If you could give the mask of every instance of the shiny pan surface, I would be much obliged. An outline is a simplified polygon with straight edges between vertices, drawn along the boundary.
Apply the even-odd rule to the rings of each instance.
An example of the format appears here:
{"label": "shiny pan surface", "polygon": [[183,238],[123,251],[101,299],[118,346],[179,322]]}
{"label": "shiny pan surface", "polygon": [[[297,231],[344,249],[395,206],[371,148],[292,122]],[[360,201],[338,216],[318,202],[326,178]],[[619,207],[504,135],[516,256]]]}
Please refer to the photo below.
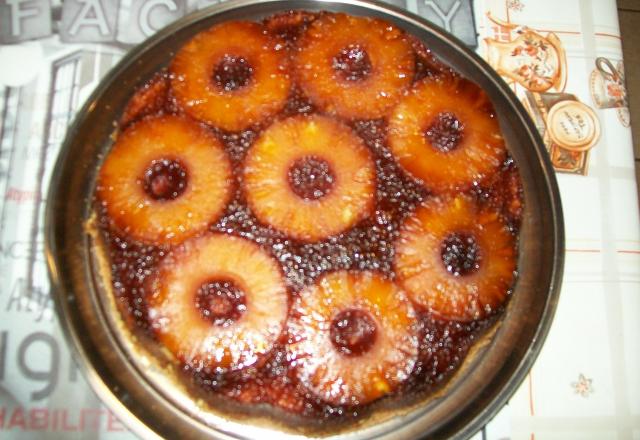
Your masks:
{"label": "shiny pan surface", "polygon": [[106,299],[92,249],[94,243],[85,226],[93,211],[92,200],[99,166],[112,144],[115,124],[134,90],[167,65],[177,50],[198,32],[223,21],[243,19],[257,20],[275,13],[294,9],[323,10],[382,18],[399,26],[423,41],[439,59],[482,87],[494,104],[507,145],[520,170],[524,192],[524,213],[520,236],[519,279],[506,311],[492,338],[471,356],[438,396],[414,407],[409,412],[379,420],[365,420],[353,430],[330,437],[355,439],[376,438],[465,438],[473,434],[496,413],[516,390],[536,358],[549,329],[558,300],[563,266],[564,233],[559,194],[553,170],[542,142],[532,122],[504,81],[483,61],[454,37],[422,19],[390,5],[357,0],[277,0],[265,1],[241,0],[222,4],[185,17],[164,29],[129,53],[98,86],[70,128],[56,164],[47,201],[46,220],[46,254],[59,318],[70,346],[88,381],[99,396],[134,433],[146,438],[251,438],[256,437],[301,438],[297,435],[280,433],[276,425],[256,427],[212,415],[194,413],[169,397],[125,346],[112,316],[118,311]]}

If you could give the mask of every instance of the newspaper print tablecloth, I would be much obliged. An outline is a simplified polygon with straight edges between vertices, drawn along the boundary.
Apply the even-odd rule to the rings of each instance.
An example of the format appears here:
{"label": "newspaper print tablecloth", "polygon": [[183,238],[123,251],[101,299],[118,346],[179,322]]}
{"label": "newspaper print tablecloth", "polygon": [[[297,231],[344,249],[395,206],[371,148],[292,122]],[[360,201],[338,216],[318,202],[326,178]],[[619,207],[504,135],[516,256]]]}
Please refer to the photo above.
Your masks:
{"label": "newspaper print tablecloth", "polygon": [[[640,269],[640,231],[621,49],[615,0],[433,0],[392,0],[396,4],[450,29],[491,63],[521,97],[544,136],[558,174],[566,221],[567,240],[565,277],[556,318],[541,354],[525,381],[504,409],[474,439],[640,438]],[[43,254],[42,217],[50,172],[66,129],[75,113],[96,85],[130,47],[174,19],[218,1],[164,0],[13,0],[0,0],[0,287],[0,438],[133,438],[124,425],[98,401],[75,366],[54,315]],[[569,149],[556,129],[568,126],[582,143]],[[553,122],[553,106],[564,101],[564,119]]]}

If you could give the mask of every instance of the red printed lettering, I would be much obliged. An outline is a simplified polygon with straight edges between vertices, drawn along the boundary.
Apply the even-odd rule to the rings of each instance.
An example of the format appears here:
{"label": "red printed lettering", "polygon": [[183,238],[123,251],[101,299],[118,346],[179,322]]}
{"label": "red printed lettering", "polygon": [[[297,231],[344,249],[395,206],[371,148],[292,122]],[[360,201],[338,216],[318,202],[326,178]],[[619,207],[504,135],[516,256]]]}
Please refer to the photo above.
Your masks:
{"label": "red printed lettering", "polygon": [[61,429],[64,431],[77,431],[79,427],[71,425],[70,425],[68,421],[68,412],[65,408],[62,412],[62,418]]}
{"label": "red printed lettering", "polygon": [[125,427],[124,426],[115,416],[112,411],[108,411],[107,414],[107,430],[110,432],[118,432],[125,431]]}
{"label": "red printed lettering", "polygon": [[19,427],[20,429],[25,430],[26,428],[26,422],[23,409],[20,407],[14,410],[9,421],[7,425],[7,429],[11,429]]}
{"label": "red printed lettering", "polygon": [[79,427],[80,431],[84,431],[88,429],[94,432],[98,431],[100,427],[101,417],[103,410],[97,409],[82,409],[80,413],[80,420]]}
{"label": "red printed lettering", "polygon": [[49,423],[49,413],[48,409],[44,408],[35,408],[30,410],[29,415],[29,428],[32,430],[47,430]]}
{"label": "red printed lettering", "polygon": [[50,409],[45,407],[28,408],[18,407],[0,407],[0,430],[18,430],[35,432],[39,431],[58,432],[79,432],[86,433],[91,437],[90,433],[95,433],[105,430],[109,432],[126,432],[127,428],[119,420],[113,412],[98,408],[80,408],[76,411],[65,408]]}
{"label": "red printed lettering", "polygon": [[13,187],[9,187],[5,195],[5,200],[9,201],[13,201],[19,203],[38,201],[39,199],[37,192],[28,190],[23,190]]}

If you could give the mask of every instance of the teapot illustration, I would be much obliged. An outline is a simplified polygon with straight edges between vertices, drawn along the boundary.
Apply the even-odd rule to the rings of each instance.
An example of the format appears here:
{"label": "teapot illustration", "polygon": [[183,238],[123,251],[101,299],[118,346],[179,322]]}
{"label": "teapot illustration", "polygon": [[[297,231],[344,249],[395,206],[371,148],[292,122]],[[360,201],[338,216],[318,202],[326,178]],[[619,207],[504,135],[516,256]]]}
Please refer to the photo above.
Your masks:
{"label": "teapot illustration", "polygon": [[516,82],[530,91],[540,93],[545,92],[553,88],[556,92],[564,90],[567,76],[566,57],[562,44],[558,36],[551,32],[544,36],[531,29],[502,21],[493,17],[488,12],[487,17],[498,25],[510,31],[515,31],[518,36],[511,41],[503,42],[489,38],[483,39],[486,46],[486,60],[500,75]]}

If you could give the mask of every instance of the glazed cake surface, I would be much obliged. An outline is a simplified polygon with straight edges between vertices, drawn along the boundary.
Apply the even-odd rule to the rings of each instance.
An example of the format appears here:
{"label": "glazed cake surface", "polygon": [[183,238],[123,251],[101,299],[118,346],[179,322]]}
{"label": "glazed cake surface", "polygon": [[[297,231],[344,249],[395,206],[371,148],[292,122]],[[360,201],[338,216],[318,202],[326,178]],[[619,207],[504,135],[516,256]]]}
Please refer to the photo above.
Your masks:
{"label": "glazed cake surface", "polygon": [[522,216],[522,189],[518,170],[505,145],[493,106],[482,89],[442,64],[420,41],[390,23],[378,19],[323,12],[289,11],[257,22],[235,21],[219,24],[194,36],[161,71],[134,92],[120,119],[115,143],[100,168],[95,195],[97,222],[110,268],[111,289],[124,322],[147,341],[168,352],[182,380],[201,391],[197,395],[226,399],[250,408],[265,408],[316,422],[357,419],[376,410],[378,402],[401,403],[428,396],[444,386],[480,337],[500,320],[517,279],[518,231]]}

